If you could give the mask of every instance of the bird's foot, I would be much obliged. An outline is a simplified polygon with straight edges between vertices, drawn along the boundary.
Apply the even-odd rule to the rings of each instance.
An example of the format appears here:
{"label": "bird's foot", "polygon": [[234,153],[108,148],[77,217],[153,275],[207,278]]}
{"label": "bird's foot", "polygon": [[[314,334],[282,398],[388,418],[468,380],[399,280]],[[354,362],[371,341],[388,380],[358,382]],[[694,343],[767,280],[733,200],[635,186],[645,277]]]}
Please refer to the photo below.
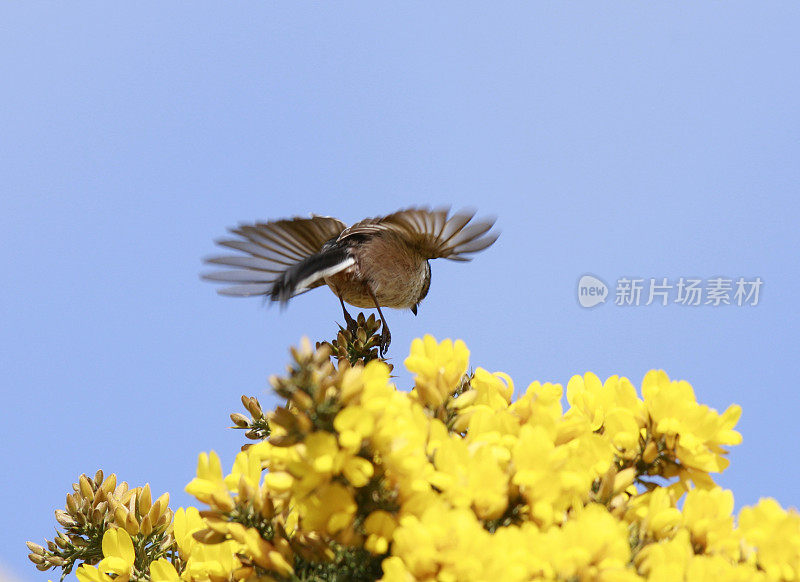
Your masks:
{"label": "bird's foot", "polygon": [[346,328],[354,337],[358,328],[358,324],[356,320],[350,314],[345,311],[344,313],[345,317]]}
{"label": "bird's foot", "polygon": [[388,328],[384,322],[382,322],[382,329],[380,337],[379,352],[380,357],[383,358],[388,350],[388,348],[391,342],[391,334]]}

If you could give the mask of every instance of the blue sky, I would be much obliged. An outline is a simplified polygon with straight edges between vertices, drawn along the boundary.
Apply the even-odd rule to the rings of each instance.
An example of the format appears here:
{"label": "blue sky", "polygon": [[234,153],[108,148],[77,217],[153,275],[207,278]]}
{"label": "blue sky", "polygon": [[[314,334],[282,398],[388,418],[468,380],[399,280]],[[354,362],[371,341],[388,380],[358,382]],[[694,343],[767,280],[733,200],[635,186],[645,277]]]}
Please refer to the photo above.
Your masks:
{"label": "blue sky", "polygon": [[[222,298],[198,278],[202,257],[216,252],[212,240],[240,221],[320,213],[351,222],[414,204],[469,206],[497,216],[502,238],[469,264],[434,261],[432,289],[416,318],[408,312],[388,312],[400,387],[412,380],[401,364],[412,339],[425,333],[466,340],[474,365],[510,373],[519,392],[534,380],[566,383],[574,373],[621,374],[638,384],[647,369],[660,368],[693,384],[699,400],[718,409],[740,403],[744,438],[718,482],[734,491],[738,507],[772,495],[785,506],[800,505],[800,466],[796,461],[800,406],[795,370],[798,354],[800,139],[799,5],[794,2],[643,2],[605,3],[236,3],[7,3],[0,7],[0,71],[5,82],[0,99],[0,200],[2,439],[0,569],[19,580],[46,580],[26,560],[24,542],[52,536],[53,514],[78,475],[101,467],[125,480],[171,493],[173,508],[191,502],[182,489],[194,474],[197,452],[216,449],[227,466],[244,438],[226,427],[242,393],[258,395],[268,407],[267,377],[285,369],[288,347],[303,337],[331,338],[341,317],[337,299],[325,289],[300,296],[282,313],[251,300]],[[762,278],[759,306],[615,306],[612,300],[588,310],[577,304],[577,280],[589,272],[615,287],[618,278]]]}

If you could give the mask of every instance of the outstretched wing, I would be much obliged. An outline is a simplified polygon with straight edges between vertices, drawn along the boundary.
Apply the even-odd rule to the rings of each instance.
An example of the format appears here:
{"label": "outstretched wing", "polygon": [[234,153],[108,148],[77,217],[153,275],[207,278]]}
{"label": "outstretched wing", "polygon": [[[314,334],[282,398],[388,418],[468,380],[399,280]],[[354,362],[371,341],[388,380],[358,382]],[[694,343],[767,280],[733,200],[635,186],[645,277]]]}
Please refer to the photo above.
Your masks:
{"label": "outstretched wing", "polygon": [[472,257],[466,256],[485,249],[495,242],[499,236],[499,232],[489,232],[496,221],[494,217],[485,218],[473,221],[475,210],[461,210],[450,216],[447,208],[430,209],[426,208],[408,208],[383,217],[366,219],[344,230],[339,237],[339,241],[352,236],[375,234],[384,230],[391,230],[399,234],[411,245],[418,249],[422,255],[429,259],[442,258],[458,261],[469,261]]}
{"label": "outstretched wing", "polygon": [[[202,279],[235,284],[218,290],[220,294],[234,296],[246,296],[270,294],[276,281],[288,270],[321,251],[325,242],[336,239],[347,226],[336,218],[313,215],[309,218],[298,218],[251,224],[243,224],[229,231],[238,237],[215,241],[221,246],[240,251],[245,254],[215,256],[205,259],[205,263],[232,267],[236,269],[211,272],[202,275]],[[305,290],[324,284],[321,279],[307,285]]]}

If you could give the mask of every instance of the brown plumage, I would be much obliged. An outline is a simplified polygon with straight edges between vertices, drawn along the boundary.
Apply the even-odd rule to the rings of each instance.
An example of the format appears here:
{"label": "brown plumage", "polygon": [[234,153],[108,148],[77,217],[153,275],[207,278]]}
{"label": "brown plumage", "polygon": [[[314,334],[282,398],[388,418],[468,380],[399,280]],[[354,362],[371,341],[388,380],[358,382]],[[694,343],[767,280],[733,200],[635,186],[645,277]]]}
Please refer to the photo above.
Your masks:
{"label": "brown plumage", "polygon": [[245,224],[230,230],[239,238],[218,240],[219,245],[241,251],[245,255],[227,255],[208,258],[207,263],[236,268],[204,274],[203,279],[234,284],[219,290],[220,294],[235,296],[265,295],[284,304],[292,297],[326,283],[340,300],[348,327],[354,326],[354,321],[345,308],[344,302],[362,308],[377,308],[382,320],[381,353],[385,352],[392,338],[380,307],[409,308],[416,315],[419,302],[428,294],[431,278],[429,260],[439,258],[461,261],[470,261],[469,255],[481,251],[495,242],[500,233],[490,232],[495,219],[473,220],[474,211],[462,211],[449,215],[447,209],[410,208],[381,217],[365,219],[349,227],[337,219],[321,216]]}

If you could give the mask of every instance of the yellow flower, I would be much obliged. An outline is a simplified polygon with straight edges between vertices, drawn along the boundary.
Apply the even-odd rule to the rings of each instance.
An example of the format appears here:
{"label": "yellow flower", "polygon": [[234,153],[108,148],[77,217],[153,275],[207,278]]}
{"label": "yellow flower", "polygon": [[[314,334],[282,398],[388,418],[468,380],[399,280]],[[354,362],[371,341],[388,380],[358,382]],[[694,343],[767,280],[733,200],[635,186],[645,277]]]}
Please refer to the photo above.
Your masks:
{"label": "yellow flower", "polygon": [[85,564],[81,564],[75,572],[76,576],[80,582],[114,582],[114,579],[102,572],[96,567]]}
{"label": "yellow flower", "polygon": [[356,511],[356,505],[351,494],[346,487],[338,483],[331,483],[321,487],[310,494],[297,501],[297,510],[301,526],[304,530],[322,532],[329,534],[335,534],[350,526]]}
{"label": "yellow flower", "polygon": [[684,502],[682,513],[683,524],[690,532],[694,548],[703,548],[707,554],[718,553],[727,557],[732,560],[738,560],[740,556],[739,548],[740,544],[739,536],[733,531],[733,520],[732,513],[734,505],[734,498],[731,491],[717,487],[710,490],[694,489],[689,491]]}
{"label": "yellow flower", "polygon": [[206,523],[200,515],[198,509],[194,507],[180,508],[175,512],[173,522],[173,534],[179,549],[181,558],[184,560],[188,559],[191,554],[193,548],[198,542],[193,538],[192,534],[206,527]]}
{"label": "yellow flower", "polygon": [[[335,476],[343,474],[353,486],[360,487],[366,484],[374,473],[373,466],[368,460],[358,456],[346,449],[341,448],[334,434],[324,431],[319,431],[309,434],[303,442],[291,447],[286,468],[293,478],[292,489],[294,496],[304,496],[310,494],[313,490],[329,482]],[[276,482],[277,477],[272,477],[267,481],[270,487],[280,487],[280,483]],[[281,482],[286,483],[285,478]]]}
{"label": "yellow flower", "polygon": [[[516,443],[520,429],[519,418],[509,409],[494,411],[485,406],[475,407],[467,423],[467,433],[463,440],[472,451],[482,447],[488,447],[488,451],[502,470],[507,471],[511,456],[511,452]],[[460,430],[457,425],[457,420],[464,417],[460,415],[452,428],[456,431]]]}
{"label": "yellow flower", "polygon": [[99,562],[96,568],[84,564],[76,571],[76,575],[81,582],[106,582],[111,579],[110,574],[114,575],[116,580],[128,580],[134,564],[135,556],[133,543],[129,534],[123,528],[111,528],[105,531],[102,541],[102,550],[104,558]]}
{"label": "yellow flower", "polygon": [[525,394],[515,402],[510,405],[509,410],[519,417],[521,423],[543,428],[556,440],[562,420],[562,410],[561,399],[563,390],[561,385],[555,384],[534,382],[528,386]]}
{"label": "yellow flower", "polygon": [[766,573],[770,580],[800,580],[800,514],[796,509],[784,510],[774,499],[766,498],[760,500],[756,506],[742,508],[739,517],[739,530],[748,544],[755,549],[757,563]]}
{"label": "yellow flower", "polygon": [[454,507],[472,508],[478,518],[489,520],[499,518],[508,507],[508,476],[500,465],[488,446],[469,447],[465,441],[458,437],[448,440],[435,452],[434,464],[438,472],[433,482]]}
{"label": "yellow flower", "polygon": [[[401,499],[430,489],[430,479],[434,472],[430,457],[439,443],[448,438],[446,428],[440,421],[430,418],[420,404],[411,400],[407,394],[399,392],[391,388],[385,388],[391,391],[392,395],[382,398],[382,407],[374,412],[376,421],[374,431],[370,438],[374,458],[380,463],[387,485],[395,491]],[[366,400],[368,396],[365,391],[365,400],[361,405],[370,406]]]}
{"label": "yellow flower", "polygon": [[285,493],[290,492],[295,483],[294,477],[289,473],[285,471],[271,471],[264,476],[264,483],[271,492],[279,495]]}
{"label": "yellow flower", "polygon": [[288,577],[294,575],[294,570],[289,561],[292,557],[287,544],[281,537],[276,539],[283,541],[283,554],[274,543],[263,538],[260,532],[252,527],[246,527],[239,523],[227,523],[227,531],[229,536],[240,545],[237,553],[247,556],[257,565],[267,570],[277,573],[281,576]]}
{"label": "yellow flower", "polygon": [[608,471],[614,455],[609,443],[597,435],[589,433],[561,445],[556,444],[553,437],[543,427],[526,424],[521,429],[518,441],[511,454],[516,470],[511,482],[519,486],[530,507],[531,515],[541,524],[561,523],[566,517],[565,512],[571,507],[588,499],[592,482]]}
{"label": "yellow flower", "polygon": [[439,344],[432,335],[426,335],[422,340],[418,338],[412,342],[410,355],[405,361],[405,365],[408,370],[416,374],[414,392],[424,404],[435,409],[442,405],[460,384],[462,378],[468,367],[469,351],[463,341],[458,340],[454,343],[447,338]]}
{"label": "yellow flower", "polygon": [[180,582],[181,579],[174,567],[166,558],[161,558],[150,564],[150,578],[151,582]]}
{"label": "yellow flower", "polygon": [[686,580],[701,582],[767,582],[767,575],[748,564],[733,563],[720,555],[695,555],[688,564],[686,570]]}
{"label": "yellow flower", "polygon": [[504,410],[509,404],[514,391],[514,385],[512,380],[506,373],[498,372],[493,374],[480,367],[476,369],[470,383],[470,388],[476,392],[477,397],[474,403],[477,405],[483,405],[488,407],[493,410]]}
{"label": "yellow flower", "polygon": [[355,487],[362,487],[367,484],[374,473],[374,467],[367,459],[349,454],[342,466],[342,473],[349,483]]}
{"label": "yellow flower", "polygon": [[676,507],[671,491],[667,488],[659,487],[653,490],[634,497],[631,501],[628,512],[628,521],[640,523],[646,532],[657,540],[673,535],[682,520],[682,514]]}
{"label": "yellow flower", "polygon": [[417,579],[406,567],[401,558],[394,556],[384,559],[382,563],[383,576],[381,579],[382,582],[415,582]]}
{"label": "yellow flower", "polygon": [[688,531],[680,530],[673,538],[657,543],[652,543],[645,546],[636,556],[636,563],[640,573],[646,575],[648,582],[672,582],[685,580],[685,574],[693,554]]}
{"label": "yellow flower", "polygon": [[521,582],[535,579],[556,580],[594,580],[610,582],[641,582],[641,578],[629,565],[631,557],[626,524],[618,521],[601,506],[592,504],[578,513],[574,520],[561,527],[554,526],[543,532],[528,522],[518,526],[501,527],[493,535],[483,529],[472,512],[462,509],[452,509],[434,500],[420,516],[403,516],[394,534],[392,557],[383,562],[385,581],[420,580],[472,581],[501,580],[505,582]]}
{"label": "yellow flower", "polygon": [[542,532],[532,522],[525,522],[518,526],[507,526],[498,528],[489,538],[485,555],[486,561],[485,570],[495,575],[494,579],[505,582],[526,582],[530,580],[554,580],[556,576],[555,568],[552,562],[553,553],[548,545],[548,535]]}
{"label": "yellow flower", "polygon": [[134,563],[135,557],[133,543],[129,534],[124,530],[120,528],[114,528],[106,531],[103,536],[102,544],[102,548],[104,559],[98,564],[98,568],[102,571],[115,574],[119,577],[126,576],[129,574]]}
{"label": "yellow flower", "polygon": [[223,479],[220,459],[213,450],[210,454],[202,453],[198,456],[197,475],[185,488],[186,492],[194,496],[198,499],[222,511],[229,511],[233,508],[234,504]]}
{"label": "yellow flower", "polygon": [[632,457],[638,452],[640,431],[645,426],[646,416],[644,404],[638,397],[635,389],[628,379],[615,376],[610,377],[602,384],[597,376],[588,372],[583,377],[574,375],[567,385],[567,399],[571,406],[566,415],[567,419],[576,416],[585,418],[590,424],[593,431],[602,430],[604,435],[627,458]]}
{"label": "yellow flower", "polygon": [[298,482],[295,491],[297,495],[304,495],[320,485],[329,481],[333,475],[338,474],[341,470],[345,455],[340,449],[335,435],[329,432],[319,431],[308,435],[302,443],[292,447],[288,469]]}
{"label": "yellow flower", "polygon": [[486,571],[488,545],[490,536],[471,511],[463,509],[449,509],[445,503],[432,502],[419,517],[411,515],[400,518],[400,525],[394,532],[392,554],[402,560],[403,569],[396,561],[384,561],[389,571],[389,580],[403,580],[405,571],[415,580],[442,580],[456,582],[489,580],[493,574]]}
{"label": "yellow flower", "polygon": [[339,434],[339,442],[342,447],[354,452],[359,450],[363,440],[369,436],[374,431],[375,423],[375,417],[373,413],[366,408],[359,405],[352,405],[344,408],[338,413],[334,420],[334,427]]}
{"label": "yellow flower", "polygon": [[208,545],[204,544],[198,544],[193,548],[191,556],[186,565],[183,578],[193,581],[202,582],[209,580],[213,582],[220,582],[230,580],[233,573],[241,567],[241,563],[236,555],[241,549],[241,545],[233,540],[229,540],[221,543]]}
{"label": "yellow flower", "polygon": [[552,553],[551,560],[560,579],[623,581],[640,579],[635,572],[626,569],[631,557],[627,526],[611,515],[603,505],[589,504],[560,528],[551,528],[547,533],[553,538],[548,545]]}
{"label": "yellow flower", "polygon": [[378,360],[371,360],[366,366],[347,369],[341,378],[341,399],[343,403],[348,404],[355,399],[363,399],[363,395],[364,391],[371,391],[375,389],[381,389],[389,384],[390,374],[390,369],[386,363]]}
{"label": "yellow flower", "polygon": [[231,473],[225,477],[223,481],[227,490],[234,491],[238,490],[240,495],[246,498],[250,496],[248,494],[258,489],[261,480],[262,466],[262,460],[259,449],[252,447],[237,454],[234,463]]}
{"label": "yellow flower", "polygon": [[740,563],[720,555],[695,554],[688,530],[680,529],[674,538],[646,545],[635,558],[639,571],[647,576],[648,582],[673,582],[677,580],[684,580],[692,582],[766,582],[769,578],[750,564]]}
{"label": "yellow flower", "polygon": [[674,454],[681,464],[691,469],[707,472],[720,472],[728,466],[728,460],[723,456],[728,453],[722,447],[726,445],[733,445],[741,443],[741,435],[733,429],[741,414],[741,408],[735,405],[731,406],[721,416],[714,410],[697,403],[694,392],[690,384],[684,381],[670,381],[664,371],[652,371],[647,373],[643,381],[642,389],[645,405],[651,419],[653,436],[657,438],[663,438],[666,445]]}
{"label": "yellow flower", "polygon": [[383,554],[387,551],[397,525],[397,521],[391,513],[381,510],[371,512],[364,522],[364,530],[368,535],[364,545],[366,549],[375,554]]}
{"label": "yellow flower", "polygon": [[[741,410],[735,405],[722,414],[697,403],[690,384],[670,381],[663,371],[648,372],[642,383],[642,399],[627,378],[612,376],[603,382],[592,373],[573,377],[565,387],[569,409],[564,413],[562,385],[533,383],[513,402],[514,384],[507,375],[477,368],[468,385],[463,384],[470,354],[463,342],[425,338],[413,341],[406,365],[416,378],[412,393],[396,390],[385,362],[372,361],[365,366],[316,367],[308,394],[273,418],[304,410],[303,430],[291,432],[291,438],[260,442],[237,456],[230,474],[224,477],[216,453],[199,456],[197,475],[186,489],[213,509],[205,521],[194,508],[175,513],[173,532],[184,568],[180,577],[184,582],[228,582],[256,577],[292,577],[295,565],[333,555],[330,543],[366,550],[365,559],[382,560],[384,581],[439,580],[445,582],[558,580],[613,582],[730,581],[800,580],[800,516],[768,500],[740,512],[740,527],[734,530],[732,493],[716,487],[708,473],[724,469],[728,447],[741,439],[734,429]],[[112,582],[127,575],[119,539],[103,569],[79,568],[81,582]],[[152,582],[177,582],[177,571],[162,559],[149,567]],[[218,544],[208,545],[195,541],[192,533],[211,526]],[[658,475],[663,481],[643,485],[645,478]],[[294,370],[291,382],[305,382]]]}
{"label": "yellow flower", "polygon": [[470,384],[470,389],[450,401],[447,405],[449,409],[457,412],[457,416],[453,423],[454,430],[458,432],[467,432],[469,442],[481,441],[495,443],[504,440],[506,449],[510,449],[515,439],[503,439],[509,435],[516,435],[519,428],[519,418],[508,409],[514,388],[513,382],[509,376],[503,373],[491,374],[483,368],[477,368]]}

